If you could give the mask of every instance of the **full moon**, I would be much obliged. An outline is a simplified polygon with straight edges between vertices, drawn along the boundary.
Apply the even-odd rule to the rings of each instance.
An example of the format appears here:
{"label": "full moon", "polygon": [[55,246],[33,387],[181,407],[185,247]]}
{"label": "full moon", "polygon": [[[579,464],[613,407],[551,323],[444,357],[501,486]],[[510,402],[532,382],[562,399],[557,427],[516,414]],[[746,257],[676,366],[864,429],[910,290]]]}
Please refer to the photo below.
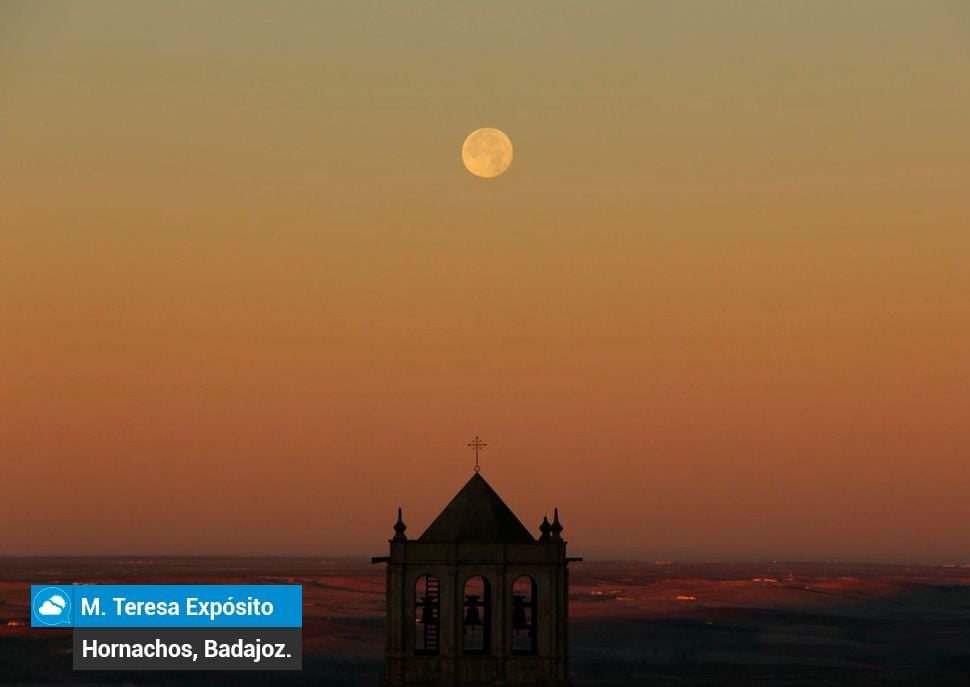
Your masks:
{"label": "full moon", "polygon": [[463,144],[461,152],[462,160],[468,171],[477,176],[485,178],[492,178],[500,175],[507,170],[513,160],[513,147],[509,138],[503,131],[493,128],[480,128],[469,134]]}

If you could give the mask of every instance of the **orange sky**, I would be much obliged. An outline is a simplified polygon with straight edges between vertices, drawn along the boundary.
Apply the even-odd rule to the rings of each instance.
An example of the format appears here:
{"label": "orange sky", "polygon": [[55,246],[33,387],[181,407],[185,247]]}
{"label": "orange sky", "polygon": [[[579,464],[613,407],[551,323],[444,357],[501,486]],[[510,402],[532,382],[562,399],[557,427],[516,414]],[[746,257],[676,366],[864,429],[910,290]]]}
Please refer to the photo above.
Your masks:
{"label": "orange sky", "polygon": [[[479,432],[488,442],[482,472],[531,528],[557,504],[577,556],[714,559],[801,558],[970,561],[970,192],[970,11],[963,2],[805,2],[779,3],[572,2],[433,5],[370,3],[3,3],[0,18],[0,553],[381,554],[399,504],[415,537],[470,475],[473,458],[464,444]],[[515,143],[515,162],[503,177],[482,181],[460,167],[461,140],[479,125],[501,127]]]}

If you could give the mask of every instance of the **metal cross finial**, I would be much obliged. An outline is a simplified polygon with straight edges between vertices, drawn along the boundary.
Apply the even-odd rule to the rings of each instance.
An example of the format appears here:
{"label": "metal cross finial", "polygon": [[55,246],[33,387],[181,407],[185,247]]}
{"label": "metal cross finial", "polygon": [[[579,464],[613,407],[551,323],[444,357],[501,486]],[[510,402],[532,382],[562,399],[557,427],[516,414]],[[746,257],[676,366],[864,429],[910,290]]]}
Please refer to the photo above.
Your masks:
{"label": "metal cross finial", "polygon": [[474,441],[467,444],[467,446],[473,448],[475,452],[475,456],[476,460],[474,470],[477,474],[480,470],[479,459],[479,453],[481,449],[487,446],[486,442],[481,441],[480,439],[476,434]]}

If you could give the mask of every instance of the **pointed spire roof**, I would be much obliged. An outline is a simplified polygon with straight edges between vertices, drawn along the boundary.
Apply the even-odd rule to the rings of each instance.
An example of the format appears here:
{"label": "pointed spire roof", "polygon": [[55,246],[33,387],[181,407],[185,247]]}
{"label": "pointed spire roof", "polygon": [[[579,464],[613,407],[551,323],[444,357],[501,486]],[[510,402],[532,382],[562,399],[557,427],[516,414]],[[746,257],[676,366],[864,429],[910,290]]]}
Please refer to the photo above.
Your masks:
{"label": "pointed spire roof", "polygon": [[476,473],[472,477],[418,539],[422,541],[443,542],[465,541],[480,542],[526,543],[536,541],[527,529],[480,474]]}

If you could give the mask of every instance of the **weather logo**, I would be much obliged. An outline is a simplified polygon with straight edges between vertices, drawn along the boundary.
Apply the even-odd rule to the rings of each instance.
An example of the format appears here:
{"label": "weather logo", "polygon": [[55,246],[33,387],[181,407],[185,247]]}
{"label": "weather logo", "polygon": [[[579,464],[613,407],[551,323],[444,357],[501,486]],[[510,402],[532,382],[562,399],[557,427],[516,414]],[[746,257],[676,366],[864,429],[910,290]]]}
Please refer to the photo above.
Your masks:
{"label": "weather logo", "polygon": [[45,587],[36,592],[34,596],[32,606],[34,621],[44,625],[71,625],[71,600],[72,596],[69,592],[57,587]]}

